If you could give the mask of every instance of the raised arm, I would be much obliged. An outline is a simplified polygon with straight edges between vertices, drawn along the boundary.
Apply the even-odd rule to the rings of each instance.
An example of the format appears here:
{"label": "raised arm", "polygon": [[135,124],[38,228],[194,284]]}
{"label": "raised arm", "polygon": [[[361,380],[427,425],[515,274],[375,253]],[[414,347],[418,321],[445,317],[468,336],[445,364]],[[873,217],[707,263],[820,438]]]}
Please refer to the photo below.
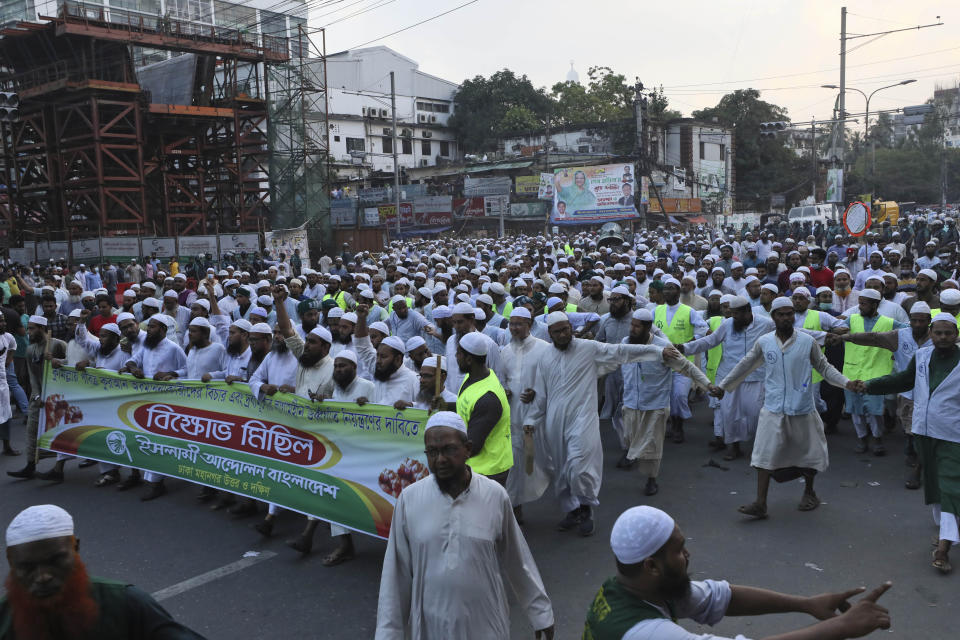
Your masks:
{"label": "raised arm", "polygon": [[750,351],[735,365],[733,370],[717,385],[724,391],[733,391],[751,373],[756,369],[763,365],[764,361],[762,347],[759,342],[754,344]]}

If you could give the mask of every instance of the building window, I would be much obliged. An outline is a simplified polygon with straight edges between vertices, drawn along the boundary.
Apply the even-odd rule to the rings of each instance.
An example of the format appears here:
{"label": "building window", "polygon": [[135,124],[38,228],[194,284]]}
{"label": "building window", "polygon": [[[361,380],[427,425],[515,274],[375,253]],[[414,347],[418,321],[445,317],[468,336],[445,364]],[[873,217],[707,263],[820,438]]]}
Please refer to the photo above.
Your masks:
{"label": "building window", "polygon": [[412,155],[412,144],[410,139],[402,139],[402,154],[407,155]]}
{"label": "building window", "polygon": [[590,149],[588,145],[580,145],[582,146],[578,146],[578,153],[589,153]]}
{"label": "building window", "polygon": [[334,138],[334,142],[340,142],[340,137],[339,135],[335,135]]}
{"label": "building window", "polygon": [[699,143],[699,156],[700,160],[704,160],[705,158],[705,142],[701,141]]}
{"label": "building window", "polygon": [[346,148],[347,152],[361,152],[365,151],[365,140],[362,138],[354,138],[346,137]]}
{"label": "building window", "polygon": [[382,137],[382,143],[383,153],[393,153],[393,142],[392,138],[388,137]]}
{"label": "building window", "polygon": [[440,155],[446,157],[450,156],[449,142],[445,141],[440,141]]}
{"label": "building window", "polygon": [[421,140],[421,154],[424,156],[430,156],[432,152],[431,147],[431,140]]}
{"label": "building window", "polygon": [[725,161],[726,157],[726,152],[725,145],[721,144],[720,147],[720,159],[721,161]]}

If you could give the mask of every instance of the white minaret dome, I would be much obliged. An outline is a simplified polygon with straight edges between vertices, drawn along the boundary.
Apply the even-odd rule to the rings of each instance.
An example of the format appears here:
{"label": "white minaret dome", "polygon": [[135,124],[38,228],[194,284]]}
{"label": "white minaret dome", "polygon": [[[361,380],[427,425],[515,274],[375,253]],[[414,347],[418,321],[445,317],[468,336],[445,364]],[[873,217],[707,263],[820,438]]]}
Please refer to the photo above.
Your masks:
{"label": "white minaret dome", "polygon": [[574,66],[574,62],[572,59],[570,62],[570,69],[565,77],[568,82],[580,83],[579,73],[575,70]]}

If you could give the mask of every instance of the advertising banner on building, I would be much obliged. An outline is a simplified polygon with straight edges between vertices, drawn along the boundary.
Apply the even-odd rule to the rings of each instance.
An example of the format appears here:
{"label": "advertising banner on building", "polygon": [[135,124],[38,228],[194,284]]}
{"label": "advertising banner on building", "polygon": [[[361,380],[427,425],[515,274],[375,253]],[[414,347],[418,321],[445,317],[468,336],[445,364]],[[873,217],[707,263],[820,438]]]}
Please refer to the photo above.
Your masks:
{"label": "advertising banner on building", "polygon": [[521,196],[533,197],[538,196],[540,188],[540,176],[517,176],[515,179],[515,186],[514,191],[516,195]]}
{"label": "advertising banner on building", "polygon": [[538,199],[552,201],[554,197],[554,173],[544,172],[540,174],[538,192]]}
{"label": "advertising banner on building", "polygon": [[453,203],[453,208],[454,218],[460,219],[464,218],[483,217],[486,215],[486,211],[483,197],[472,197],[470,198],[454,198]]}
{"label": "advertising banner on building", "polygon": [[648,177],[645,176],[641,177],[640,196],[640,204],[644,205],[648,205],[650,201],[649,195],[650,187],[650,182]]}
{"label": "advertising banner on building", "polygon": [[361,219],[361,225],[367,227],[372,227],[379,226],[381,222],[379,210],[377,207],[368,207],[363,209],[363,216]]}
{"label": "advertising banner on building", "polygon": [[507,176],[500,177],[488,177],[478,178],[466,177],[464,183],[464,195],[468,197],[499,195],[509,195],[511,188],[511,178]]}
{"label": "advertising banner on building", "polygon": [[287,229],[269,231],[264,233],[264,251],[275,257],[282,253],[288,256],[293,255],[295,249],[299,249],[302,262],[302,268],[307,268],[311,266],[309,248],[306,228],[306,223],[299,227]]}
{"label": "advertising banner on building", "polygon": [[357,202],[350,198],[344,198],[340,199],[334,199],[330,201],[331,209],[331,225],[341,227],[354,227],[356,223]]}
{"label": "advertising banner on building", "polygon": [[452,196],[422,196],[414,199],[413,204],[415,215],[416,225],[422,227],[430,227],[449,226],[452,222]]}
{"label": "advertising banner on building", "polygon": [[827,169],[827,182],[825,198],[825,202],[844,203],[843,184],[843,169]]}
{"label": "advertising banner on building", "polygon": [[[698,213],[702,211],[702,204],[700,198],[662,198],[664,208],[666,209],[666,213]],[[654,213],[662,213],[659,201],[655,198],[651,200],[649,210]]]}
{"label": "advertising banner on building", "polygon": [[101,239],[101,250],[104,258],[115,261],[119,261],[123,260],[128,261],[133,258],[137,258],[141,256],[140,245],[140,238],[136,236],[122,236],[120,237],[106,237]]}
{"label": "advertising banner on building", "polygon": [[247,233],[245,234],[221,234],[219,237],[219,243],[221,256],[228,253],[233,254],[260,252],[260,237],[258,233]]}
{"label": "advertising banner on building", "polygon": [[585,167],[575,167],[556,169],[554,176],[555,191],[551,221],[560,224],[575,224],[592,223],[634,218],[638,216],[634,201],[636,187],[632,164],[617,164]]}
{"label": "advertising banner on building", "polygon": [[141,240],[141,249],[143,256],[147,257],[154,255],[159,258],[169,258],[177,255],[176,244],[176,238],[172,237],[143,237]]}
{"label": "advertising banner on building", "polygon": [[717,194],[724,194],[726,191],[726,165],[725,161],[716,161],[700,160],[699,192],[700,196],[704,197]]}
{"label": "advertising banner on building", "polygon": [[48,257],[52,258],[56,261],[67,260],[68,256],[68,243],[65,241],[52,241],[48,243]]}
{"label": "advertising banner on building", "polygon": [[217,235],[201,235],[199,236],[180,236],[178,239],[178,250],[180,258],[193,258],[201,254],[206,254],[217,255]]}
{"label": "advertising banner on building", "polygon": [[428,412],[414,409],[399,411],[390,406],[308,401],[291,394],[279,393],[259,401],[244,384],[204,383],[197,381],[160,382],[91,369],[79,372],[69,367],[54,370],[48,365],[45,372],[43,408],[40,414],[40,448],[154,472],[265,501],[380,538],[387,538],[397,497],[404,487],[429,474],[424,457],[423,429]]}
{"label": "advertising banner on building", "polygon": [[[400,202],[400,223],[401,227],[410,227],[414,225],[414,220],[413,203],[409,202]],[[380,216],[381,222],[389,226],[395,227],[397,223],[396,212],[396,205],[383,205],[378,208]]]}
{"label": "advertising banner on building", "polygon": [[543,219],[547,215],[549,208],[547,202],[537,202],[533,203],[510,203],[509,208],[509,217],[514,218],[536,218]]}

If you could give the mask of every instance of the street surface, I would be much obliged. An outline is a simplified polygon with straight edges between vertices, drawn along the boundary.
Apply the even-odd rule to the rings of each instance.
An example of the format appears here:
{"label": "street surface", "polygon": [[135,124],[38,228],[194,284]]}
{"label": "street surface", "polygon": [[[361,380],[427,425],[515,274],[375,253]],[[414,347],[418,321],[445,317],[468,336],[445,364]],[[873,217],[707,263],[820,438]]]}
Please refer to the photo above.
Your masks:
{"label": "street surface", "polygon": [[[902,436],[889,437],[887,458],[855,454],[851,421],[840,422],[841,435],[829,436],[831,468],[818,478],[816,489],[824,504],[814,512],[802,513],[795,508],[802,492],[802,481],[771,486],[768,521],[750,521],[735,510],[754,499],[755,477],[746,458],[729,463],[706,449],[711,415],[703,401],[694,405],[695,418],[687,423],[687,444],[666,443],[659,494],[651,499],[641,495],[645,477],[613,468],[619,454],[608,423],[603,422],[606,463],[597,533],[589,539],[553,530],[561,515],[551,495],[525,507],[525,531],[555,609],[558,639],[579,638],[586,610],[601,582],[616,570],[607,538],[615,517],[629,506],[646,503],[668,511],[687,535],[693,579],[716,578],[806,595],[893,580],[894,586],[880,602],[891,610],[893,629],[869,637],[943,639],[956,637],[957,607],[960,603],[960,575],[942,577],[931,568],[931,540],[937,531],[920,492],[903,489]],[[331,542],[325,529],[318,530],[313,555],[302,559],[282,542],[300,532],[304,518],[287,512],[278,519],[275,537],[263,542],[250,527],[254,519],[237,520],[196,503],[197,488],[184,482],[169,482],[170,494],[151,503],[140,503],[141,489],[119,494],[114,488],[95,489],[96,467],[80,470],[70,461],[64,485],[2,479],[5,497],[0,510],[3,528],[20,509],[33,504],[55,503],[74,515],[82,556],[92,574],[130,582],[153,594],[164,590],[163,605],[178,619],[211,639],[306,638],[357,640],[374,636],[380,569],[385,542],[357,536],[357,559],[334,568],[324,568],[319,561]],[[756,639],[810,624],[812,619],[799,615],[724,620],[713,632]],[[513,609],[513,639],[534,637],[523,615]],[[23,446],[23,420],[14,418],[14,445]],[[2,472],[22,466],[23,458],[0,458]],[[729,471],[705,465],[712,458]],[[40,468],[46,470],[54,461],[42,460]],[[686,628],[706,632],[687,620]],[[247,552],[261,553],[243,560]]]}

